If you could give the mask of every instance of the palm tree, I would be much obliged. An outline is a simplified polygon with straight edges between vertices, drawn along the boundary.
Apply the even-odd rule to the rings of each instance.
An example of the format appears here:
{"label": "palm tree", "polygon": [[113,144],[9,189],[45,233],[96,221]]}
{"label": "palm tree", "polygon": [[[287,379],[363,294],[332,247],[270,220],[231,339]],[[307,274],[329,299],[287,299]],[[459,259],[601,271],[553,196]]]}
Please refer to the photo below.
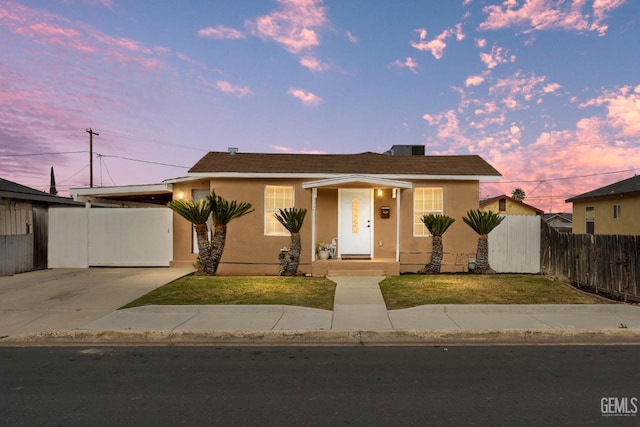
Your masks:
{"label": "palm tree", "polygon": [[274,216],[282,226],[290,232],[291,236],[291,246],[287,255],[285,255],[285,261],[280,273],[283,276],[294,276],[297,274],[301,252],[301,245],[300,230],[302,227],[307,210],[303,208],[290,208],[286,209],[280,209]]}
{"label": "palm tree", "polygon": [[514,189],[512,193],[513,200],[514,199],[518,201],[522,201],[524,200],[526,196],[524,190],[518,187],[519,188]]}
{"label": "palm tree", "polygon": [[443,256],[443,251],[442,236],[455,221],[455,219],[446,215],[436,214],[429,214],[424,216],[420,219],[433,237],[431,259],[429,263],[422,269],[418,272],[423,274],[430,273],[438,274],[440,273]]}
{"label": "palm tree", "polygon": [[491,211],[482,211],[478,209],[468,211],[466,217],[463,217],[463,221],[473,229],[479,236],[477,247],[476,262],[475,272],[480,273],[491,273],[488,257],[488,234],[504,220],[504,216],[501,216]]}
{"label": "palm tree", "polygon": [[197,202],[193,200],[173,200],[167,204],[168,207],[188,221],[192,223],[195,228],[199,253],[200,264],[199,268],[201,272],[207,275],[212,275],[216,272],[212,269],[211,246],[208,237],[209,230],[207,224],[208,219],[211,213],[211,205],[208,200],[201,200]]}
{"label": "palm tree", "polygon": [[215,274],[221,259],[226,241],[227,229],[227,224],[234,219],[241,217],[254,211],[251,203],[243,202],[229,201],[216,194],[213,189],[207,197],[207,201],[209,202],[214,226],[214,233],[212,241],[211,258],[213,274]]}

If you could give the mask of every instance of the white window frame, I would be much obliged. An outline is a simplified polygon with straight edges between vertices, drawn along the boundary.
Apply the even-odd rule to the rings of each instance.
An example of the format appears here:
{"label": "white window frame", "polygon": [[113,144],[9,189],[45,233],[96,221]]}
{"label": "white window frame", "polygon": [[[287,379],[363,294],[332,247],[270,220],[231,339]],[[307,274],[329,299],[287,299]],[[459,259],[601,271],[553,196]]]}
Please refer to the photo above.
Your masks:
{"label": "white window frame", "polygon": [[[282,225],[278,223],[274,216],[275,213],[279,213],[279,209],[291,208],[295,206],[295,190],[293,186],[279,185],[265,185],[264,194],[264,236],[290,236],[290,232],[285,229]],[[291,205],[287,204],[284,197],[281,203],[277,203],[273,206],[268,202],[269,192],[271,190],[277,190],[275,189],[286,190],[290,190],[291,194]],[[273,227],[269,227],[269,221],[273,221]],[[271,231],[269,230],[275,228],[277,231]]]}
{"label": "white window frame", "polygon": [[[430,237],[431,235],[420,219],[425,215],[432,214],[444,214],[444,192],[442,187],[415,187],[413,194],[413,237]],[[423,197],[427,192],[431,192],[431,202],[429,207],[425,202]],[[439,200],[437,200],[438,194],[439,192]]]}
{"label": "white window frame", "polygon": [[619,204],[614,204],[613,207],[613,218],[616,219],[620,219],[621,217],[621,205]]}

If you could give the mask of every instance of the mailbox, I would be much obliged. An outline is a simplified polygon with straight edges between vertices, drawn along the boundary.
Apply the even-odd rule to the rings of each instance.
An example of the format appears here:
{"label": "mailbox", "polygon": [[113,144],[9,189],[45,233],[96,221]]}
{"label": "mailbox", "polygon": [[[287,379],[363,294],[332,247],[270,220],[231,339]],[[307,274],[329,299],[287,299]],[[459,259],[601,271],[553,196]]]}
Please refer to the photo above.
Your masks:
{"label": "mailbox", "polygon": [[388,206],[381,206],[380,209],[381,218],[390,218],[390,207]]}

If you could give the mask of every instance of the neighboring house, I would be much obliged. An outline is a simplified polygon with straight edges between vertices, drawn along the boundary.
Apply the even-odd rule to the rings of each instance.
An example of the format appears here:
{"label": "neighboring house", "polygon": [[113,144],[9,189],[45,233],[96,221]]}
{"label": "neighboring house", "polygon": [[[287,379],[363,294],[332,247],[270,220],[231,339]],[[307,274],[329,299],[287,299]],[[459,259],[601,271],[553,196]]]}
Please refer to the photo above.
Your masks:
{"label": "neighboring house", "polygon": [[[243,153],[231,148],[228,152],[210,152],[194,165],[185,177],[165,181],[174,199],[202,199],[213,189],[223,198],[251,203],[256,211],[229,223],[227,241],[218,274],[278,274],[278,252],[290,242],[288,232],[273,218],[280,208],[305,208],[308,212],[301,233],[303,247],[300,268],[301,272],[321,276],[332,270],[368,269],[393,274],[418,270],[427,262],[432,243],[428,232],[420,220],[425,213],[442,213],[457,220],[445,235],[443,271],[466,271],[469,258],[475,257],[477,235],[461,220],[468,210],[478,208],[479,181],[500,179],[500,173],[479,156],[424,156],[422,150],[407,146],[394,146],[389,154],[366,153],[352,154],[283,154]],[[197,257],[191,224],[176,214],[174,218],[173,266],[191,266]],[[335,259],[316,260],[315,244],[336,242]],[[96,189],[72,189],[76,197],[86,197],[96,193]],[[103,193],[100,198],[110,197]]]}
{"label": "neighboring house", "polygon": [[491,211],[503,215],[539,215],[543,214],[543,211],[537,208],[503,194],[503,195],[481,200],[479,206],[482,211]]}
{"label": "neighboring house", "polygon": [[542,215],[543,220],[559,232],[564,233],[572,233],[572,214],[568,213],[548,213]]}
{"label": "neighboring house", "polygon": [[11,274],[47,268],[48,250],[48,207],[52,205],[61,206],[82,206],[82,204],[75,202],[71,199],[60,197],[0,178],[0,274]]}
{"label": "neighboring house", "polygon": [[593,234],[624,235],[640,235],[640,222],[637,217],[640,210],[640,176],[636,176],[581,194],[566,200],[567,203],[573,203],[573,233],[578,234],[588,233]]}

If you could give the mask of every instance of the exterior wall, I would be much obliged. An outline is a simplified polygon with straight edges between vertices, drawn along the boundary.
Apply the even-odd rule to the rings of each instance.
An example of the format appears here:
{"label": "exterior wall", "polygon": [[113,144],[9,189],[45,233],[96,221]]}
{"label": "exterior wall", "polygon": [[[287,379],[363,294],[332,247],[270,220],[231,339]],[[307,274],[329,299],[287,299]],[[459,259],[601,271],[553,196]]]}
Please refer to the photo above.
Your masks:
{"label": "exterior wall", "polygon": [[[443,236],[443,251],[444,253],[441,272],[459,272],[468,270],[468,260],[475,257],[478,236],[472,229],[463,222],[462,218],[470,209],[476,209],[479,203],[479,181],[416,181],[414,187],[442,187],[444,200],[443,213],[455,219],[455,221]],[[432,242],[432,237],[413,237],[413,190],[402,190],[401,199],[400,238],[401,244],[400,252],[401,272],[416,272],[429,262],[431,254]]]}
{"label": "exterior wall", "polygon": [[499,199],[480,207],[481,211],[492,211],[492,212],[504,215],[537,215],[536,211],[531,209],[523,204],[514,202],[514,201],[507,198],[505,201],[505,211],[499,211]]}
{"label": "exterior wall", "polygon": [[32,231],[33,220],[32,215],[32,204],[28,202],[23,202],[5,199],[0,199],[0,235],[21,235],[30,234]]}
{"label": "exterior wall", "polygon": [[[227,229],[227,239],[218,274],[223,275],[245,274],[268,275],[278,274],[279,264],[278,255],[281,248],[290,245],[290,236],[264,236],[264,190],[266,185],[294,186],[295,207],[308,209],[301,233],[302,251],[299,269],[300,273],[311,273],[312,267],[311,257],[317,243],[321,241],[328,243],[338,236],[338,188],[318,188],[316,203],[316,241],[311,241],[312,231],[312,190],[302,188],[303,180],[262,179],[216,179],[186,182],[174,184],[174,199],[178,199],[181,192],[185,198],[190,198],[192,189],[215,189],[216,193],[227,199],[252,203],[255,212],[230,222]],[[399,215],[401,242],[400,254],[401,272],[417,271],[429,261],[432,241],[430,237],[413,237],[413,190],[398,190],[398,195],[401,199],[401,211],[397,213],[396,200],[392,196],[392,190],[387,188],[379,195],[376,187],[373,201],[374,259],[396,259],[396,220]],[[442,271],[466,271],[469,258],[474,258],[477,244],[477,235],[461,220],[467,211],[478,206],[479,181],[415,181],[417,187],[443,187],[444,213],[455,218],[455,222],[443,237],[444,257]],[[191,266],[197,257],[192,252],[193,239],[192,225],[174,213],[174,256],[171,266]],[[381,218],[381,206],[390,207],[390,218]]]}
{"label": "exterior wall", "polygon": [[[595,207],[595,220],[594,229],[595,234],[622,235],[640,235],[640,221],[637,220],[640,209],[640,196],[628,197],[623,197],[592,201],[578,201],[573,203],[573,234],[586,234],[585,210],[587,206],[591,206]],[[621,217],[617,219],[613,219],[613,206],[618,203],[621,207]]]}

